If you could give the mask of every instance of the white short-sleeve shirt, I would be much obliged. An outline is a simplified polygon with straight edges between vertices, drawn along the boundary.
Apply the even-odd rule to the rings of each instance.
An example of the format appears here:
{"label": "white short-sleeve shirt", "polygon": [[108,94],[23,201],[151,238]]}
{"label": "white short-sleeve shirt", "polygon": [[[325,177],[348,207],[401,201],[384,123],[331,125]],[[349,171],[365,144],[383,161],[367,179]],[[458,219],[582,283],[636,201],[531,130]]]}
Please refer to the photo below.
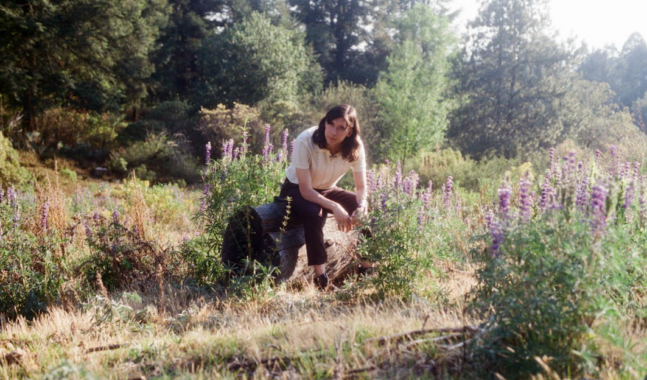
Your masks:
{"label": "white short-sleeve shirt", "polygon": [[360,144],[358,157],[354,162],[350,162],[342,158],[341,151],[332,157],[329,150],[320,148],[313,142],[312,137],[313,133],[317,130],[317,125],[300,133],[295,142],[291,163],[286,171],[286,177],[291,183],[298,184],[296,169],[310,169],[312,187],[315,189],[327,189],[335,186],[340,179],[348,170],[352,168],[353,172],[366,172],[365,152],[362,140],[358,139]]}

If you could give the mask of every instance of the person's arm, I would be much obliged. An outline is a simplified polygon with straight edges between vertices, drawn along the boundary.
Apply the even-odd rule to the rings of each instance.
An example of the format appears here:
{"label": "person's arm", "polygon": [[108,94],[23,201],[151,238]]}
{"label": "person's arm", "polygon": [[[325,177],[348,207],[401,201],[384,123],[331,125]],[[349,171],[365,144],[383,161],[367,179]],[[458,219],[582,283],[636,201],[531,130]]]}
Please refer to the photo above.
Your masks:
{"label": "person's arm", "polygon": [[355,185],[356,195],[358,203],[358,208],[353,214],[353,218],[361,214],[366,214],[368,211],[368,206],[366,188],[366,171],[360,172],[353,172],[353,176]]}
{"label": "person's arm", "polygon": [[299,184],[299,189],[302,197],[306,200],[317,204],[324,208],[332,211],[337,223],[339,230],[346,232],[350,231],[352,225],[350,217],[344,208],[339,204],[326,198],[317,192],[312,187],[310,169],[302,169],[296,168],[296,173]]}

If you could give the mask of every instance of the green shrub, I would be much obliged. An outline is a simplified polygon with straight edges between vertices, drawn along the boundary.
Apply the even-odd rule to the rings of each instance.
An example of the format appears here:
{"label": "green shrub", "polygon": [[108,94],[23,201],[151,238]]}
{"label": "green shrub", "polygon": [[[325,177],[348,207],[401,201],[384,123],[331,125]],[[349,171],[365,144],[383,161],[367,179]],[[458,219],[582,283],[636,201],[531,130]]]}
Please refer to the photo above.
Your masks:
{"label": "green shrub", "polygon": [[21,315],[31,319],[39,313],[44,312],[49,304],[59,301],[66,278],[66,264],[60,250],[65,241],[54,235],[45,234],[38,236],[22,229],[23,209],[19,202],[10,205],[9,198],[0,203],[0,312],[11,318]]}
{"label": "green shrub", "polygon": [[76,182],[77,180],[77,173],[73,170],[65,168],[64,168],[59,171],[59,173],[60,175],[68,179],[73,182]]}
{"label": "green shrub", "polygon": [[110,167],[116,174],[124,176],[131,170],[135,170],[137,175],[142,175],[146,180],[156,179],[160,181],[168,181],[175,178],[180,178],[190,183],[194,183],[199,179],[198,166],[198,160],[190,155],[185,142],[173,140],[164,133],[150,135],[143,141],[136,141],[133,145],[113,152],[110,162]]}
{"label": "green shrub", "polygon": [[30,177],[29,173],[25,168],[21,167],[18,154],[16,150],[14,150],[10,140],[4,137],[1,131],[0,134],[0,185],[7,186],[11,184],[15,185],[19,185],[27,181]]}

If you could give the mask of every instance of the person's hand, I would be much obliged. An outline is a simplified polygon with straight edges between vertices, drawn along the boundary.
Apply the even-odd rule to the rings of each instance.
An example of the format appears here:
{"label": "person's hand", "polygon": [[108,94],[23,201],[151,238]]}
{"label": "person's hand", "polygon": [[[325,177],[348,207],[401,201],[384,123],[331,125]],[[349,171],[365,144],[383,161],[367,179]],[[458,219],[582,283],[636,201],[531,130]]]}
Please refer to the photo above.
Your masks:
{"label": "person's hand", "polygon": [[339,231],[347,232],[351,230],[352,226],[352,222],[350,217],[344,208],[337,204],[337,206],[332,210],[338,226]]}
{"label": "person's hand", "polygon": [[357,223],[360,216],[366,216],[368,213],[368,204],[366,200],[363,200],[359,206],[353,213],[351,217],[351,221],[354,226]]}

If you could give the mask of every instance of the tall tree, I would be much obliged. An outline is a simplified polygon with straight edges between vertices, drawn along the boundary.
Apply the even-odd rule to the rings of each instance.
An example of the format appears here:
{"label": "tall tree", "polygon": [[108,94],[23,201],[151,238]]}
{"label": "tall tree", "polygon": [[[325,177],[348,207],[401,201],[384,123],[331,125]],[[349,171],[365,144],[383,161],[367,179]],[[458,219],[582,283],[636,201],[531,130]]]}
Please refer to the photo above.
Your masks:
{"label": "tall tree", "polygon": [[146,92],[145,80],[152,72],[153,68],[148,59],[161,25],[166,21],[164,0],[130,0],[126,1],[98,0],[9,0],[0,4],[0,55],[4,58],[0,71],[0,91],[7,94],[13,105],[22,108],[27,124],[31,122],[38,111],[51,105],[69,105],[86,109],[101,111],[109,109],[116,110],[126,103],[138,101]]}
{"label": "tall tree", "polygon": [[217,18],[216,13],[221,12],[225,4],[224,0],[170,0],[171,13],[169,17],[169,22],[162,32],[158,42],[159,46],[152,59],[156,66],[156,71],[153,77],[156,84],[153,100],[161,101],[178,99],[186,99],[189,95],[196,82],[202,75],[201,69],[197,63],[198,54],[205,39],[213,29],[224,24],[224,20]]}
{"label": "tall tree", "polygon": [[567,93],[572,53],[555,42],[548,33],[549,22],[547,16],[546,0],[489,0],[484,3],[477,18],[469,27],[470,37],[458,70],[459,90],[466,98],[465,104],[456,112],[449,134],[453,141],[465,151],[477,157],[492,153],[514,156],[520,149],[529,150],[551,146],[565,138],[568,132],[560,122],[559,102]]}
{"label": "tall tree", "polygon": [[583,79],[594,82],[605,83],[611,84],[614,79],[616,59],[618,53],[615,46],[609,46],[603,49],[597,49],[586,56],[577,71],[581,73]]}
{"label": "tall tree", "polygon": [[297,102],[300,96],[316,91],[321,86],[321,69],[310,50],[305,44],[303,36],[299,31],[271,24],[270,19],[259,13],[253,13],[241,22],[227,27],[225,31],[219,34],[213,33],[207,38],[199,54],[199,63],[204,71],[204,75],[198,82],[193,97],[195,104],[213,107],[220,103],[231,105],[235,102],[251,105],[255,105],[262,101],[268,104],[279,102]]}
{"label": "tall tree", "polygon": [[375,88],[376,98],[380,106],[380,130],[384,142],[380,148],[382,157],[404,161],[442,141],[448,124],[448,114],[454,103],[445,98],[448,86],[449,56],[455,44],[454,36],[450,32],[449,23],[447,19],[436,14],[429,6],[417,5],[403,15],[398,23],[397,46],[387,60],[389,65],[388,70],[382,73]]}
{"label": "tall tree", "polygon": [[618,58],[617,67],[617,83],[612,87],[617,92],[618,102],[628,107],[635,101],[643,96],[647,90],[647,44],[643,38],[639,33],[634,33],[628,39],[623,46]]}

